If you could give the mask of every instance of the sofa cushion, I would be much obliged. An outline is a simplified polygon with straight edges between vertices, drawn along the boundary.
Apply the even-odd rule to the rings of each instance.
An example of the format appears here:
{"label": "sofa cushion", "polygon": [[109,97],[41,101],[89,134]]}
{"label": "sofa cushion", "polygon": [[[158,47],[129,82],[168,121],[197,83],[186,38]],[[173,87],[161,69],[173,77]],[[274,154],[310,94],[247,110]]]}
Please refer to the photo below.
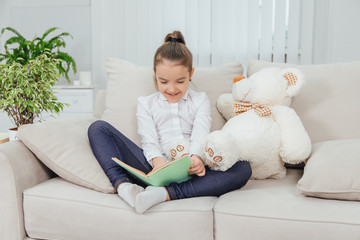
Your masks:
{"label": "sofa cushion", "polygon": [[[90,190],[70,183],[60,178],[54,178],[24,191],[24,210],[26,231],[29,237],[41,239],[82,239],[93,240],[104,239],[108,240],[129,239],[202,239],[206,240],[213,239],[213,207],[216,197],[204,197],[170,201],[155,206],[143,214],[138,214],[115,194],[106,194]],[[179,230],[180,225],[183,230]]]}
{"label": "sofa cushion", "polygon": [[[136,114],[137,98],[140,96],[146,96],[156,91],[153,81],[153,71],[151,67],[147,67],[139,66],[133,63],[121,60],[117,58],[109,58],[106,62],[105,70],[109,78],[107,85],[107,94],[105,102],[105,110],[102,119],[112,124],[125,135],[140,146],[140,138],[137,132],[137,124]],[[193,90],[206,92],[211,102],[212,130],[219,129],[224,125],[225,121],[216,108],[216,100],[219,95],[223,93],[227,93],[231,92],[233,79],[235,76],[243,73],[243,66],[239,63],[235,62],[222,66],[211,68],[200,68],[195,70],[190,86]]]}
{"label": "sofa cushion", "polygon": [[269,179],[267,180],[251,180],[242,189],[225,194],[219,198],[214,207],[215,239],[234,239],[234,236],[241,236],[241,239],[250,239],[254,240],[261,239],[275,240],[282,239],[330,239],[334,240],[341,239],[358,239],[360,235],[360,211],[359,202],[353,201],[328,200],[315,198],[306,197],[297,191],[296,186],[297,182],[301,177],[304,171],[297,169],[289,169],[286,177],[278,180]]}
{"label": "sofa cushion", "polygon": [[109,193],[116,192],[92,152],[88,139],[87,130],[92,121],[76,117],[65,119],[20,126],[17,136],[44,164],[58,175],[67,180],[76,184],[102,192]]}
{"label": "sofa cushion", "polygon": [[299,68],[304,74],[306,79],[306,83],[297,96],[293,98],[292,106],[300,117],[313,142],[317,142],[329,140],[356,138],[360,137],[360,108],[357,106],[360,101],[360,93],[359,95],[360,83],[359,79],[360,73],[360,62],[317,65],[295,65],[279,63],[273,63],[258,61],[250,61],[248,65],[247,74],[249,76],[262,69],[268,67],[279,67],[283,68],[291,66]]}
{"label": "sofa cushion", "polygon": [[310,196],[326,198],[350,200],[360,200],[360,139],[350,139],[348,140],[336,140],[323,142],[314,144],[312,153],[305,167],[303,176],[298,183],[298,189],[306,195]]}

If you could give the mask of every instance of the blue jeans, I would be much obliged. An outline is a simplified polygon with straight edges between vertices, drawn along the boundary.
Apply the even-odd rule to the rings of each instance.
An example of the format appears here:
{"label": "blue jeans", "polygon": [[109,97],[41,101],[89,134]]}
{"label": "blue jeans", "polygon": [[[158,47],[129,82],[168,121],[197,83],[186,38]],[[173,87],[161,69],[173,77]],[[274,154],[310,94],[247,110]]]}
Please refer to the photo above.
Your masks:
{"label": "blue jeans", "polygon": [[[88,130],[88,135],[91,147],[94,154],[101,166],[113,185],[116,189],[122,182],[132,182],[144,186],[144,184],[138,181],[131,176],[127,174],[126,170],[110,159],[113,157],[117,157],[129,165],[146,173],[150,172],[153,169],[146,159],[141,148],[140,148],[111,125],[104,121],[100,120],[91,124]],[[172,183],[165,187],[171,200],[178,199],[203,196],[219,196],[230,191],[239,189],[245,185],[249,179],[252,173],[251,168],[249,163],[244,161],[239,161],[226,171],[216,171],[209,169],[206,165],[206,174],[202,177],[195,176],[186,182],[178,183]]]}

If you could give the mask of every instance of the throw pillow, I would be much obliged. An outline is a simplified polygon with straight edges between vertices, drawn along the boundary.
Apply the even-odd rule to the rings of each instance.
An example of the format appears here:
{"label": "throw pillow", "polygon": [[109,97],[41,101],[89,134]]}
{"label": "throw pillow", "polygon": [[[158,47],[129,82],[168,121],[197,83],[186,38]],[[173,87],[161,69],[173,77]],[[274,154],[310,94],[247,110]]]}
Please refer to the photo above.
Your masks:
{"label": "throw pillow", "polygon": [[360,167],[360,139],[349,139],[347,140],[340,140],[328,141],[314,144],[312,154],[307,163],[304,169],[304,175],[299,181],[297,186],[300,191],[309,196],[334,199],[353,200],[360,200],[360,177],[359,173]]}
{"label": "throw pillow", "polygon": [[87,131],[89,126],[93,120],[86,120],[76,117],[62,120],[54,120],[47,122],[25,125],[21,126],[18,131],[17,137],[49,168],[62,178],[71,182],[100,192],[109,193],[114,193],[115,191],[109,180],[93,154],[88,140]]}
{"label": "throw pillow", "polygon": [[[137,97],[149,95],[156,91],[153,80],[153,71],[151,67],[147,67],[139,66],[133,63],[116,58],[107,58],[105,69],[108,76],[107,93],[105,101],[105,110],[101,118],[110,123],[126,136],[140,146],[140,137],[137,133],[137,122],[136,115]],[[232,89],[232,82],[234,77],[243,73],[243,68],[240,63],[236,62],[221,66],[212,68],[196,68],[191,82],[189,86],[196,91],[207,93],[211,103],[212,126],[210,130],[220,129],[224,125],[225,121],[216,108],[216,100],[219,95],[223,93],[229,93]]]}

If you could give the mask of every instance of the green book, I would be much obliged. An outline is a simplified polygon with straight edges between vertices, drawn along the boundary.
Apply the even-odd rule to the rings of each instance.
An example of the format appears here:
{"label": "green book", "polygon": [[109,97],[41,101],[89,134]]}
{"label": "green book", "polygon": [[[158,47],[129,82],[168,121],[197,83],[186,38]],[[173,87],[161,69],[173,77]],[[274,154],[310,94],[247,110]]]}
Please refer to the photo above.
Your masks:
{"label": "green book", "polygon": [[139,170],[132,167],[115,157],[111,159],[128,171],[131,175],[140,180],[148,185],[156,186],[157,187],[161,186],[165,186],[173,182],[179,183],[188,180],[192,178],[188,171],[192,162],[188,155],[172,161],[155,170],[152,171],[147,174]]}

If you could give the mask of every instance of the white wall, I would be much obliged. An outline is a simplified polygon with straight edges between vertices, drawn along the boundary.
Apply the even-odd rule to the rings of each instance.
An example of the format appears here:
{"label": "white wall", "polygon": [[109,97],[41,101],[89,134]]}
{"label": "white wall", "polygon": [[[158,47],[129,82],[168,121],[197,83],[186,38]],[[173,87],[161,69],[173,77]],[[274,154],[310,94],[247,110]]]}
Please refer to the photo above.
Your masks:
{"label": "white wall", "polygon": [[[0,16],[5,20],[0,22],[0,28],[11,26],[21,33],[27,39],[32,40],[36,36],[40,37],[46,30],[52,27],[60,27],[55,32],[48,36],[48,39],[62,32],[69,32],[73,37],[73,39],[66,37],[64,39],[67,44],[66,51],[76,60],[78,71],[91,71],[91,0],[4,0],[0,0],[4,6],[0,8]],[[0,39],[2,48],[5,40],[12,34],[8,33]],[[75,76],[71,74],[71,79],[78,79],[78,74]]]}
{"label": "white wall", "polygon": [[360,1],[358,0],[317,0],[316,3],[314,41],[313,63],[319,64],[326,63],[335,63],[353,61],[360,61]]}
{"label": "white wall", "polygon": [[360,0],[347,0],[345,5],[343,1],[337,0],[338,1],[333,0],[330,5],[329,14],[329,22],[328,41],[328,45],[327,62],[333,62],[358,61],[360,60]]}

